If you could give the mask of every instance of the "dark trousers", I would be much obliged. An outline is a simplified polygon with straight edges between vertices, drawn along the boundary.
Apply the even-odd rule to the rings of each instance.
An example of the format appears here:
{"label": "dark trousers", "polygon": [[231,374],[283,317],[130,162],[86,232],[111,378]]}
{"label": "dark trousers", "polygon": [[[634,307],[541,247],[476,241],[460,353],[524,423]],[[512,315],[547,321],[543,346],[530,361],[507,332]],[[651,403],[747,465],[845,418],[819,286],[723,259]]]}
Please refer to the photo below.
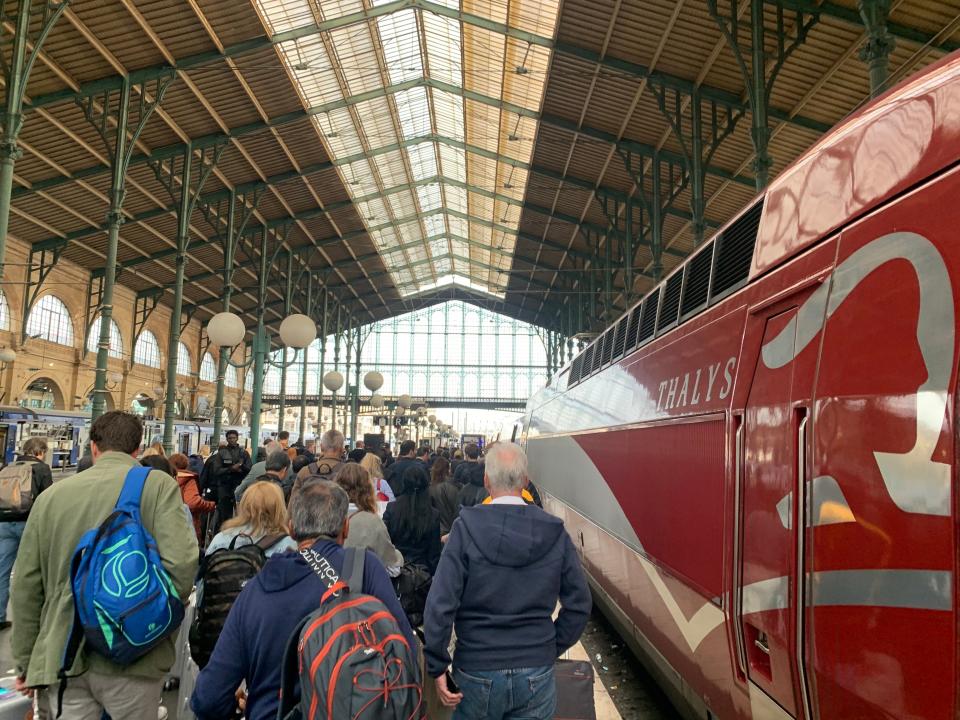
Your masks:
{"label": "dark trousers", "polygon": [[236,502],[234,494],[235,488],[232,483],[220,483],[217,487],[216,531],[219,531],[220,525],[234,516]]}

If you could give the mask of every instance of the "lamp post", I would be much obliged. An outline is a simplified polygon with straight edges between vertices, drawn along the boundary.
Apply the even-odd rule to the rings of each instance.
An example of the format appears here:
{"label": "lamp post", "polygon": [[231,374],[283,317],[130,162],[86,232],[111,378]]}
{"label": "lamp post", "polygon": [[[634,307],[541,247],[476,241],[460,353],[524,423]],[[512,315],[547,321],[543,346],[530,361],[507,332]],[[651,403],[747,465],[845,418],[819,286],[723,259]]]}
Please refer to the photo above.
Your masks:
{"label": "lamp post", "polygon": [[[280,367],[285,371],[287,364],[272,363],[268,358],[270,343],[264,324],[260,321],[253,338],[251,358],[243,363],[235,363],[227,357],[227,363],[236,368],[246,368],[252,363],[254,367],[254,383],[251,410],[250,435],[254,450],[259,444],[261,403],[264,372],[267,363]],[[229,354],[229,349],[241,343],[246,330],[241,319],[235,313],[217,313],[208,324],[207,331],[210,342],[220,348],[220,352]],[[285,346],[297,349],[290,364],[296,362],[299,350],[307,347],[316,337],[316,325],[312,319],[302,313],[285,317],[280,326],[280,337]],[[215,412],[215,427],[212,442],[219,442],[219,421],[222,415],[223,391],[223,378],[218,376]]]}
{"label": "lamp post", "polygon": [[336,429],[336,418],[337,406],[336,393],[342,386],[344,382],[344,376],[339,372],[335,370],[327,373],[323,378],[323,384],[332,394],[332,419],[331,428]]}

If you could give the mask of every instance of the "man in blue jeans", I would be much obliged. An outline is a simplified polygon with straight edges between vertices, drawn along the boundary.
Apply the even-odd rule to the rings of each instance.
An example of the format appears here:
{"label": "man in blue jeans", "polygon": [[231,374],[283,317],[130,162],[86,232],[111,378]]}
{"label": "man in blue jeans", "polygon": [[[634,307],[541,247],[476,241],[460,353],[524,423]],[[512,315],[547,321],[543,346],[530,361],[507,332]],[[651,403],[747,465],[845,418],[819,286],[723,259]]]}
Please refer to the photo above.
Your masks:
{"label": "man in blue jeans", "polygon": [[[572,542],[561,520],[524,501],[521,496],[527,481],[527,460],[522,448],[512,443],[498,443],[485,455],[484,484],[492,499],[489,504],[463,508],[453,525],[427,599],[424,624],[427,673],[435,679],[437,694],[446,707],[456,707],[454,719],[507,720],[511,718],[550,720],[556,709],[555,660],[577,641],[586,624],[592,603],[588,585]],[[448,650],[453,624],[458,636],[453,661],[453,677],[460,691],[453,693],[444,676],[451,662]],[[552,616],[559,599],[560,611],[555,621]]]}
{"label": "man in blue jeans", "polygon": [[[6,618],[7,607],[9,599],[10,575],[16,559],[29,511],[5,509],[0,504],[0,630],[9,628],[11,624]],[[41,459],[45,456],[48,447],[45,439],[40,437],[30,437],[24,443],[16,464],[31,464],[32,484],[32,497],[35,501],[38,494],[52,485],[52,473],[50,467]]]}

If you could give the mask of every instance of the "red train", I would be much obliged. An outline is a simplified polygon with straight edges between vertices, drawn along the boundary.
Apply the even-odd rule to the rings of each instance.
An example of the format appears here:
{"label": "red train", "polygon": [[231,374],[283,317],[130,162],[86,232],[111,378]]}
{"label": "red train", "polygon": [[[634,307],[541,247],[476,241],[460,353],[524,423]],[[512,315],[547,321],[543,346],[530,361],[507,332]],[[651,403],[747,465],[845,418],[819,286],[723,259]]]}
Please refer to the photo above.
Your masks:
{"label": "red train", "polygon": [[943,720],[958,717],[958,670],[957,325],[960,272],[960,55],[952,55],[847,119],[779,177],[763,194],[570,363],[528,406],[523,430],[532,474],[551,511],[564,518],[601,602],[686,715],[703,718],[919,718]]}

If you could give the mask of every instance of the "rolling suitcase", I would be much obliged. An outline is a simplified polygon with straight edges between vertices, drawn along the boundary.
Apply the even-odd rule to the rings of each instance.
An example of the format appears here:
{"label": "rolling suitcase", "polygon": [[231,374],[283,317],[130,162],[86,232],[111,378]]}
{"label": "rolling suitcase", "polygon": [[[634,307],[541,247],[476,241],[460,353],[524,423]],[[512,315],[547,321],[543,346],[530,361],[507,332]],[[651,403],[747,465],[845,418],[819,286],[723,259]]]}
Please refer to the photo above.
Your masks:
{"label": "rolling suitcase", "polygon": [[555,672],[557,695],[557,707],[554,716],[555,720],[596,720],[596,714],[594,694],[594,669],[589,661],[567,660],[556,660]]}

